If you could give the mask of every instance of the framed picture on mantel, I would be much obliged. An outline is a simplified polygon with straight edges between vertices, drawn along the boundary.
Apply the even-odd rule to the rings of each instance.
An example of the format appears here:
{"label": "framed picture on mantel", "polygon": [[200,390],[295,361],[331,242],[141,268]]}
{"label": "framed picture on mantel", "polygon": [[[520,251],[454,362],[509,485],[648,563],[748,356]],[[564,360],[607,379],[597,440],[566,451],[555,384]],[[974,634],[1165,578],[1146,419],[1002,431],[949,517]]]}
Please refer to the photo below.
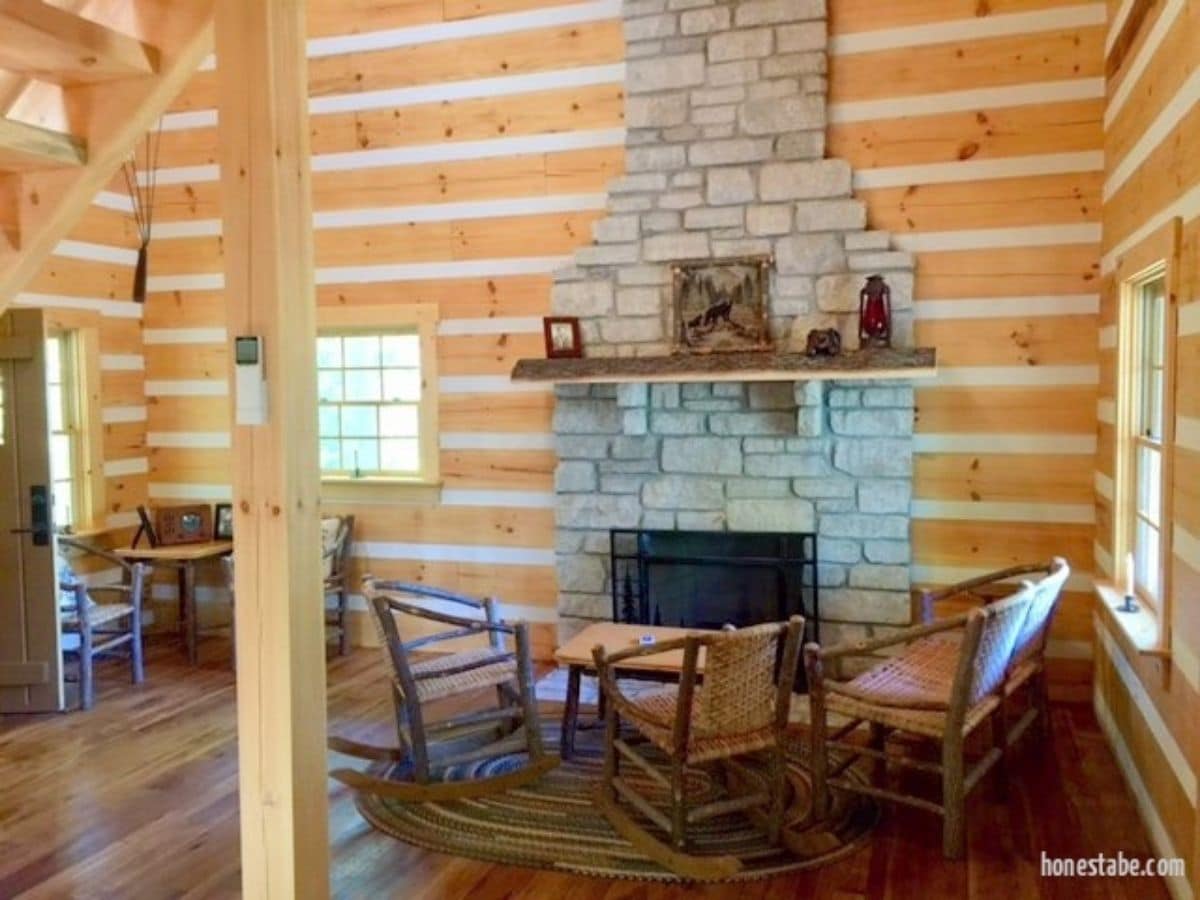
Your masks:
{"label": "framed picture on mantel", "polygon": [[583,354],[579,319],[575,317],[545,317],[544,322],[544,336],[546,355],[548,359],[569,358],[580,358]]}
{"label": "framed picture on mantel", "polygon": [[759,351],[771,349],[767,309],[770,269],[774,262],[770,255],[738,258],[679,262],[672,265],[673,348],[676,353],[697,353]]}

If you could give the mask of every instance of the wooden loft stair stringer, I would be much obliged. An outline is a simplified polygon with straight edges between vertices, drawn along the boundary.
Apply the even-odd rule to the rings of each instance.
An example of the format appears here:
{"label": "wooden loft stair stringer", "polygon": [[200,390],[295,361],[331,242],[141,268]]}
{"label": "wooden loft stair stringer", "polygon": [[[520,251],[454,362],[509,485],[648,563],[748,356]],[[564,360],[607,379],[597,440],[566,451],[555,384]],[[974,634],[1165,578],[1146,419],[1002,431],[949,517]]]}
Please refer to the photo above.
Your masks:
{"label": "wooden loft stair stringer", "polygon": [[[0,0],[0,69],[29,79],[30,97],[54,90],[70,124],[69,135],[9,119],[0,119],[0,312],[7,308],[87,210],[97,193],[106,188],[143,136],[150,131],[213,47],[213,0],[175,0],[161,7],[150,32],[137,39],[38,0]],[[14,21],[28,40],[21,46],[9,36]],[[25,102],[22,118],[33,119]],[[47,81],[62,87],[49,89]]]}

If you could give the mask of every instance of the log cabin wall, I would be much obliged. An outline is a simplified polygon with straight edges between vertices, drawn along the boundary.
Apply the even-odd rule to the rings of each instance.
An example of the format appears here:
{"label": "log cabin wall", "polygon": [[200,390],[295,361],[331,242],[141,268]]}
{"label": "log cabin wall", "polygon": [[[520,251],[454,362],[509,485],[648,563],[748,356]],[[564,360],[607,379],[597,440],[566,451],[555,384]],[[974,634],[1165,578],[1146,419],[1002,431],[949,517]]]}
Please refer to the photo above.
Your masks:
{"label": "log cabin wall", "polygon": [[1200,152],[1200,1],[1154,3],[1110,4],[1114,15],[1108,44],[1103,225],[1099,441],[1095,478],[1097,514],[1096,569],[1109,574],[1114,568],[1113,498],[1117,452],[1116,415],[1118,310],[1122,279],[1164,255],[1166,232],[1177,226],[1181,237],[1178,258],[1174,476],[1167,489],[1173,496],[1169,657],[1139,654],[1114,615],[1098,607],[1095,704],[1160,855],[1187,859],[1189,878],[1168,883],[1177,898],[1200,894],[1200,830],[1196,829],[1197,778],[1200,768],[1200,514]]}
{"label": "log cabin wall", "polygon": [[[543,353],[539,317],[548,311],[551,260],[590,240],[590,224],[602,213],[606,181],[621,171],[624,44],[616,0],[559,5],[537,0],[452,0],[404,3],[317,1],[310,6],[310,62],[319,304],[357,306],[375,303],[438,303],[442,501],[429,505],[357,505],[362,568],[508,598],[539,625],[543,651],[552,643],[555,601],[551,392],[514,389],[506,377],[515,358]],[[1054,631],[1058,690],[1086,691],[1092,625],[1088,590],[1094,522],[1090,466],[1096,447],[1098,271],[1102,169],[1104,3],[997,0],[984,9],[966,0],[889,4],[866,0],[831,0],[829,155],[849,160],[873,227],[891,230],[916,257],[917,342],[938,345],[944,374],[919,392],[913,580],[938,584],[1021,560],[1065,554],[1079,572]],[[199,72],[165,122],[151,298],[146,313],[151,498],[157,502],[227,499],[229,406],[221,272],[213,72]],[[633,0],[672,29],[687,3]]]}

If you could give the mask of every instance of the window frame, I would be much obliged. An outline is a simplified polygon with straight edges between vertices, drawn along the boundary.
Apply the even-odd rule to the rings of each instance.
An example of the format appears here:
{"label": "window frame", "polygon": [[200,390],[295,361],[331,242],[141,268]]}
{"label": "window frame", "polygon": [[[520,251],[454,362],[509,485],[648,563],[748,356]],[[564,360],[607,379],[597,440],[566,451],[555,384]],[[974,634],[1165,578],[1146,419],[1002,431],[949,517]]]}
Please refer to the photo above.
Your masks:
{"label": "window frame", "polygon": [[318,307],[317,337],[337,335],[415,333],[420,341],[421,391],[417,402],[420,470],[416,475],[366,475],[358,476],[321,472],[322,496],[326,499],[367,499],[378,488],[397,488],[436,489],[441,485],[438,434],[438,389],[436,332],[437,324],[437,308],[435,304],[397,304],[354,307]]}

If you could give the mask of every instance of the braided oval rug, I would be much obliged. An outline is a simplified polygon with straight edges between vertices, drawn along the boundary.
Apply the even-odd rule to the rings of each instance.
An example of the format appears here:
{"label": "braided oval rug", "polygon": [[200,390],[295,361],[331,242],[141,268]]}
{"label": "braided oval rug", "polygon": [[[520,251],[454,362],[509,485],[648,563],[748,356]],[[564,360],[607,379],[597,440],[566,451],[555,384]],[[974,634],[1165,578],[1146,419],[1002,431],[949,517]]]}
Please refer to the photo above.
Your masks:
{"label": "braided oval rug", "polygon": [[[579,731],[574,757],[527,786],[487,797],[441,803],[407,803],[363,793],[356,798],[359,811],[372,826],[404,842],[433,851],[492,862],[594,876],[668,882],[685,880],[646,857],[614,832],[593,802],[603,761],[602,729]],[[799,747],[788,752],[789,805],[787,818],[798,854],[769,845],[764,834],[740,814],[723,816],[689,827],[690,852],[698,854],[730,854],[740,859],[744,867],[732,880],[762,879],[831,862],[861,847],[880,818],[877,804],[869,798],[837,792],[832,816],[818,826],[806,822],[810,799],[810,776]],[[486,759],[442,774],[448,780],[494,775],[522,766],[523,753]],[[718,772],[689,771],[688,798],[695,804],[725,797]],[[657,805],[667,805],[663,791],[648,777],[626,764],[621,773]],[[402,768],[377,763],[370,770],[381,777],[404,778]],[[543,721],[546,747],[558,747],[558,725]],[[745,757],[756,777],[765,777],[765,763]],[[666,773],[666,758],[658,754],[654,763]]]}

